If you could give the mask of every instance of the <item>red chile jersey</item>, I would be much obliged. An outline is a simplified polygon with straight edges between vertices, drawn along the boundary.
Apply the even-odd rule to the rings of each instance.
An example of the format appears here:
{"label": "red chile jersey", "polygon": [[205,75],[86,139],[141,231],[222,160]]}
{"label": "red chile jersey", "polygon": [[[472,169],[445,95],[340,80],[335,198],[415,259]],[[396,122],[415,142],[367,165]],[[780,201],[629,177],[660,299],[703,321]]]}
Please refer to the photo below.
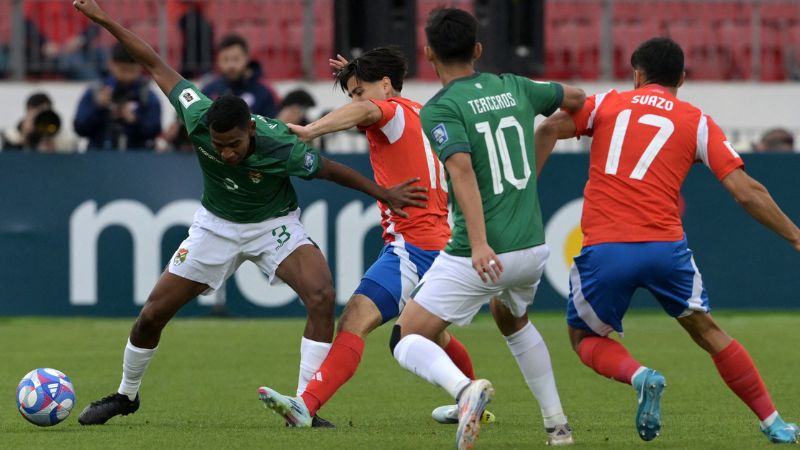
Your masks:
{"label": "red chile jersey", "polygon": [[734,170],[743,167],[743,163],[717,124],[698,108],[677,98],[662,86],[651,84],[635,90],[620,93],[613,90],[587,98],[583,109],[572,115],[576,128],[576,136],[592,136],[589,176],[584,192],[584,203],[581,224],[584,235],[583,246],[612,242],[676,241],[682,239],[684,234],[679,212],[680,188],[694,162],[702,162],[721,180]]}
{"label": "red chile jersey", "polygon": [[385,242],[404,241],[425,250],[440,250],[444,248],[450,236],[450,228],[448,222],[448,197],[443,165],[431,148],[430,144],[422,132],[419,111],[423,105],[401,97],[394,97],[385,101],[371,100],[383,113],[379,121],[365,128],[370,150],[370,159],[376,183],[387,188],[413,178],[419,177],[420,181],[415,184],[428,188],[427,209],[408,207],[403,210],[410,216],[405,219],[396,215],[382,202],[378,202],[382,217],[383,237]]}

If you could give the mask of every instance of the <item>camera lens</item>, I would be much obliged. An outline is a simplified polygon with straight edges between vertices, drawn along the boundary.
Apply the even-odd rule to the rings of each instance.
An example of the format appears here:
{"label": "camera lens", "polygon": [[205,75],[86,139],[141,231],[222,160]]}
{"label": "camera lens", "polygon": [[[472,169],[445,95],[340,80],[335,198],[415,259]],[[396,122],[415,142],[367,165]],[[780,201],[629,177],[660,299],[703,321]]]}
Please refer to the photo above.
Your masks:
{"label": "camera lens", "polygon": [[34,133],[41,137],[47,137],[55,135],[59,131],[61,124],[61,119],[53,110],[45,110],[38,113],[34,118],[33,123]]}

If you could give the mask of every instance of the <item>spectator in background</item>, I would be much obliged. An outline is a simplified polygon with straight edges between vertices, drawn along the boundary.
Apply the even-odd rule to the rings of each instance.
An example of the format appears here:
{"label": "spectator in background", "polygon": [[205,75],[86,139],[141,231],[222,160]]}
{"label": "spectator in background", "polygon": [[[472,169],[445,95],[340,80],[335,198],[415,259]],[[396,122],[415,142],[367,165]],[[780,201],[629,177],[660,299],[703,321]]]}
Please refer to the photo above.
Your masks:
{"label": "spectator in background", "polygon": [[65,152],[75,151],[76,146],[74,141],[61,132],[61,118],[54,110],[50,97],[45,92],[37,92],[28,97],[26,103],[25,114],[16,127],[2,130],[2,150],[33,150],[44,153]]}
{"label": "spectator in background", "polygon": [[163,132],[159,141],[157,142],[156,151],[160,153],[171,152],[195,154],[194,148],[185,126],[177,114],[174,120]]}
{"label": "spectator in background", "polygon": [[794,152],[794,136],[787,130],[779,128],[769,130],[763,134],[760,141],[754,145],[754,151],[761,153],[789,153]]}
{"label": "spectator in background", "polygon": [[253,113],[272,118],[277,117],[276,97],[271,89],[266,86],[261,80],[262,72],[260,64],[256,60],[250,61],[247,42],[239,35],[231,34],[223,37],[218,45],[217,54],[217,64],[220,75],[205,86],[201,91],[207,96],[213,100],[223,95],[234,95],[244,99]]}
{"label": "spectator in background", "polygon": [[26,38],[26,58],[29,75],[46,75],[52,73],[74,80],[89,80],[99,77],[99,70],[104,64],[105,54],[103,50],[90,45],[99,32],[99,28],[83,17],[72,14],[72,2],[60,0],[51,1],[24,2],[24,7]]}
{"label": "spectator in background", "polygon": [[312,107],[316,106],[314,99],[308,92],[302,89],[298,89],[290,92],[286,95],[280,103],[277,119],[285,123],[289,123],[304,126],[310,122],[306,115],[307,110]]}
{"label": "spectator in background", "polygon": [[142,77],[142,68],[127,52],[122,45],[117,43],[112,48],[109,66],[110,75],[89,87],[80,100],[74,123],[76,133],[89,139],[88,150],[136,150],[153,148],[155,139],[161,131],[161,105],[155,94],[149,87],[149,81]]}
{"label": "spectator in background", "polygon": [[214,34],[212,25],[205,15],[205,10],[208,5],[208,1],[167,0],[167,12],[171,24],[176,22],[183,38],[183,45],[181,55],[181,75],[187,78],[193,78],[201,76],[213,70],[213,50]]}

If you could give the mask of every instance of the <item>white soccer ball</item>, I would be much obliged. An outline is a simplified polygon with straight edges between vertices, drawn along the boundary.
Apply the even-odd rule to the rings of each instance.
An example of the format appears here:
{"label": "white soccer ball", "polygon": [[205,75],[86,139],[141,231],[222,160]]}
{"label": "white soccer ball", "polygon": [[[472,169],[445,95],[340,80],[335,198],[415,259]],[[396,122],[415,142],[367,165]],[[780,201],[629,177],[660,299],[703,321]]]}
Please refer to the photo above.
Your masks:
{"label": "white soccer ball", "polygon": [[30,422],[39,426],[51,426],[59,423],[68,417],[75,403],[75,392],[69,377],[57,370],[49,368],[40,368],[31,371],[23,377],[18,385],[16,394],[17,407],[23,417]]}

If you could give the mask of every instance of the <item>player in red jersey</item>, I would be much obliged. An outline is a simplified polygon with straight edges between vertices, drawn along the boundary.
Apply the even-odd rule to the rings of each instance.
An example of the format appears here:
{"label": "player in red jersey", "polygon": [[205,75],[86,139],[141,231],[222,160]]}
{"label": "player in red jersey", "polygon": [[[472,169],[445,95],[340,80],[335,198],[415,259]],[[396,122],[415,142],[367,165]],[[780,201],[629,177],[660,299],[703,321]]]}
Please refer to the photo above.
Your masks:
{"label": "player in red jersey", "polygon": [[[327,357],[307,386],[298,386],[296,398],[285,396],[268,387],[259,388],[260,397],[266,405],[285,417],[287,423],[297,426],[306,426],[308,416],[313,416],[356,371],[364,349],[364,338],[378,326],[398,316],[413,289],[450,238],[447,189],[443,166],[432,150],[422,131],[419,114],[422,105],[400,96],[407,65],[405,57],[393,48],[381,47],[369,51],[349,63],[343,58],[331,61],[337,82],[353,101],[307,126],[289,125],[293,132],[306,142],[323,135],[357,126],[366,133],[369,142],[371,163],[377,185],[394,185],[398,179],[417,178],[428,194],[427,208],[406,208],[407,218],[399,217],[379,201],[385,245],[380,257],[368,270],[345,308],[338,325],[338,333]],[[470,357],[463,345],[453,336],[444,331],[438,342],[453,361],[465,374],[474,379],[474,373]],[[458,423],[457,406],[452,405],[434,410],[434,419],[444,423]],[[493,420],[490,412],[484,419]]]}
{"label": "player in red jersey", "polygon": [[642,43],[631,57],[635,90],[623,92],[611,91],[588,98],[582,111],[571,115],[562,111],[544,121],[536,133],[537,162],[540,168],[558,138],[592,136],[589,180],[585,188],[582,219],[583,249],[571,268],[568,322],[571,342],[582,362],[602,375],[634,386],[640,399],[635,424],[642,440],[654,439],[660,431],[660,400],[666,383],[662,374],[636,361],[620,342],[607,337],[613,331],[622,333],[622,319],[634,291],[640,287],[650,290],[667,313],[674,317],[700,347],[708,352],[726,384],[759,417],[761,429],[771,442],[786,443],[798,440],[798,427],[781,420],[758,371],[746,350],[711,318],[704,284],[685,239],[678,207],[680,187],[694,162],[704,163],[745,210],[800,251],[800,230],[780,209],[763,186],[744,172],[742,161],[715,122],[696,107],[675,97],[684,80],[683,51],[669,38],[655,38]]}

